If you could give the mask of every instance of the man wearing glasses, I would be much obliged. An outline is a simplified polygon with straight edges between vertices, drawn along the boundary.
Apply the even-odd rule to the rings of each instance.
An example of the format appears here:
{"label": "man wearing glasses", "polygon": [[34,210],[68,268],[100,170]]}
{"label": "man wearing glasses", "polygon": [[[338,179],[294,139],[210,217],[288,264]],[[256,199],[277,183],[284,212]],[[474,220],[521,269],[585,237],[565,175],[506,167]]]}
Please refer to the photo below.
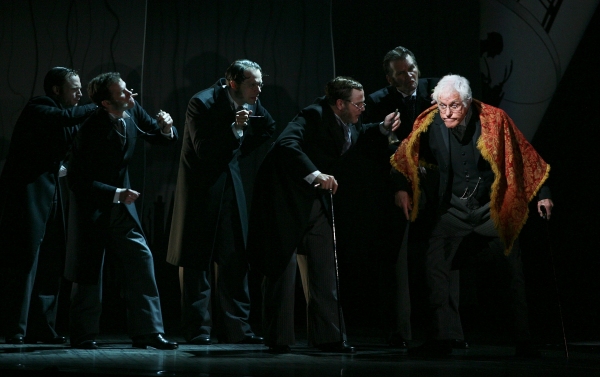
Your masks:
{"label": "man wearing glasses", "polygon": [[247,208],[240,162],[259,146],[270,139],[275,129],[275,123],[271,116],[258,99],[263,85],[261,68],[257,63],[247,60],[236,60],[227,69],[223,78],[209,88],[199,92],[192,97],[188,105],[174,205],[167,259],[169,263],[179,266],[179,273],[182,296],[182,324],[185,338],[189,344],[210,345],[213,323],[211,313],[211,286],[216,283],[216,301],[212,307],[219,316],[221,325],[220,343],[236,343],[263,344],[263,338],[255,335],[249,324],[250,299],[248,284],[248,266],[245,256],[247,226]]}
{"label": "man wearing glasses", "polygon": [[[360,211],[378,217],[372,222],[377,224],[375,232],[381,242],[381,246],[374,257],[378,262],[379,290],[382,326],[387,336],[386,342],[391,346],[405,349],[412,338],[411,313],[411,297],[409,287],[409,264],[411,264],[411,281],[417,283],[423,280],[422,272],[422,251],[426,238],[429,221],[422,219],[410,227],[410,238],[408,234],[408,220],[404,215],[393,195],[397,190],[390,176],[389,160],[399,145],[410,133],[414,122],[418,115],[432,105],[431,95],[440,78],[420,78],[421,73],[415,56],[412,51],[400,45],[385,54],[383,61],[383,70],[389,85],[367,96],[367,110],[363,117],[365,122],[381,118],[392,111],[399,111],[401,123],[399,128],[389,137],[389,145],[378,154],[372,169],[364,169],[367,176],[360,180],[365,185],[371,185],[369,191],[380,193],[369,198],[369,205],[380,209],[375,211]],[[454,269],[451,274],[450,307],[447,330],[447,337],[454,340],[452,344],[454,348],[469,348],[465,341],[458,309],[459,289],[459,273]],[[414,286],[416,294],[425,287]]]}
{"label": "man wearing glasses", "polygon": [[308,291],[307,295],[308,343],[325,352],[354,353],[355,349],[347,344],[344,323],[336,287],[336,268],[331,199],[338,190],[338,182],[335,176],[351,150],[373,147],[378,148],[385,147],[389,130],[395,130],[399,124],[398,115],[389,113],[381,123],[361,124],[360,117],[365,108],[365,98],[362,85],[349,77],[337,77],[326,84],[326,95],[302,110],[285,128],[268,153],[257,175],[249,225],[248,252],[251,265],[266,276],[263,288],[263,328],[265,332],[265,342],[271,353],[290,353],[290,345],[295,344],[294,327],[294,300],[297,254],[306,255]]}
{"label": "man wearing glasses", "polygon": [[501,110],[473,99],[468,81],[463,76],[449,75],[442,78],[434,90],[433,97],[438,106],[430,108],[418,117],[411,133],[402,143],[392,159],[392,166],[402,173],[401,189],[398,196],[404,215],[413,221],[419,216],[434,217],[435,221],[430,234],[426,254],[426,275],[430,290],[431,328],[430,339],[421,346],[409,350],[410,353],[435,356],[443,356],[451,353],[451,340],[447,338],[445,319],[451,309],[449,301],[450,272],[457,249],[467,235],[477,249],[498,257],[497,267],[507,276],[505,293],[510,305],[517,344],[515,356],[537,357],[540,353],[531,345],[519,245],[517,237],[528,216],[528,203],[538,193],[538,214],[549,219],[553,205],[548,187],[544,185],[551,168],[536,152],[507,115]]}

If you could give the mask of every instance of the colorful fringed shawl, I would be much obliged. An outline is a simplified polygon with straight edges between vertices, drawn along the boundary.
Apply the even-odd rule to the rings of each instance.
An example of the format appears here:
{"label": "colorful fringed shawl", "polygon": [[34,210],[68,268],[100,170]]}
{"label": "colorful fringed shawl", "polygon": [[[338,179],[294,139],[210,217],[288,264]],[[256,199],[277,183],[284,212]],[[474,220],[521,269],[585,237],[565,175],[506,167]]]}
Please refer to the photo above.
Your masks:
{"label": "colorful fringed shawl", "polygon": [[[509,254],[514,242],[527,219],[529,211],[528,204],[534,197],[549,175],[550,167],[538,154],[504,111],[476,100],[471,104],[478,110],[481,123],[481,135],[477,142],[477,147],[483,157],[492,167],[495,177],[491,188],[490,215],[505,246],[505,254]],[[418,167],[426,165],[419,158],[420,135],[428,129],[438,111],[436,104],[422,113],[415,121],[412,132],[402,143],[390,160],[393,167],[402,173],[411,184],[413,193],[413,203],[410,221],[417,219],[420,195]]]}

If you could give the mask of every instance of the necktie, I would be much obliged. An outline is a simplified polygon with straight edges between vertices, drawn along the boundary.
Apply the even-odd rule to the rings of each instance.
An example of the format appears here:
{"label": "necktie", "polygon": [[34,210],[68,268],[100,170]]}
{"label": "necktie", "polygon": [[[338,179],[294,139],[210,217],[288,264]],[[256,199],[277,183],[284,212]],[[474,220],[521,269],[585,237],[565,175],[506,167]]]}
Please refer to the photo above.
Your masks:
{"label": "necktie", "polygon": [[405,110],[406,108],[407,115],[411,125],[415,122],[414,121],[416,117],[415,111],[416,103],[416,96],[408,96],[404,98]]}
{"label": "necktie", "polygon": [[350,148],[352,144],[348,125],[340,121],[339,122],[342,127],[343,132],[344,136],[344,143],[342,147],[342,151],[341,153],[343,154]]}
{"label": "necktie", "polygon": [[123,145],[124,147],[126,140],[126,124],[123,118],[119,118],[116,123],[115,127],[120,139],[122,147]]}

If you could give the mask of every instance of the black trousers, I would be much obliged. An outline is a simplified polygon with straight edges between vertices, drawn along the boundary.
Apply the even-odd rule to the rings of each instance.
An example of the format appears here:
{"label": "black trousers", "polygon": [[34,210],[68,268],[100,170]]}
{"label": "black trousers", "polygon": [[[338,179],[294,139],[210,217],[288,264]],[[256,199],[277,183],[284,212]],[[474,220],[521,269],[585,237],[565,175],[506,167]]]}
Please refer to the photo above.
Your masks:
{"label": "black trousers", "polygon": [[[425,237],[427,230],[422,224],[416,223],[411,224],[406,219],[402,210],[393,203],[389,203],[388,212],[394,211],[385,218],[392,225],[388,230],[386,247],[390,249],[385,251],[384,255],[394,256],[378,260],[378,276],[379,308],[381,315],[381,323],[387,337],[398,336],[405,340],[412,340],[413,325],[411,320],[412,312],[416,308],[416,316],[423,315],[427,307],[427,303],[419,296],[426,292],[425,259],[427,244]],[[452,270],[449,275],[448,288],[448,310],[446,311],[449,336],[453,339],[464,340],[464,336],[459,311],[459,270]],[[411,295],[416,304],[414,308],[412,306]],[[421,324],[417,317],[417,325]]]}
{"label": "black trousers", "polygon": [[[181,267],[179,271],[182,294],[182,325],[185,337],[188,341],[197,336],[202,335],[210,336],[214,327],[221,343],[235,343],[254,334],[249,323],[250,307],[250,299],[248,283],[248,265],[244,252],[244,242],[241,229],[240,218],[230,177],[228,177],[221,204],[214,250],[214,259],[216,266],[207,265],[203,270]],[[214,306],[211,299],[215,299]]]}
{"label": "black trousers", "polygon": [[457,334],[452,332],[454,318],[452,304],[449,299],[452,288],[453,261],[459,246],[465,237],[473,234],[477,235],[483,248],[497,257],[498,261],[495,265],[504,277],[501,282],[505,294],[503,298],[510,309],[512,320],[515,340],[520,341],[530,340],[530,334],[528,322],[528,312],[526,300],[521,258],[521,253],[518,242],[515,243],[509,256],[504,256],[504,245],[498,235],[492,219],[490,217],[489,202],[482,206],[467,206],[467,202],[453,195],[450,208],[442,215],[435,226],[429,239],[426,257],[426,268],[427,281],[430,292],[429,301],[432,319],[431,336],[435,339],[457,339]]}

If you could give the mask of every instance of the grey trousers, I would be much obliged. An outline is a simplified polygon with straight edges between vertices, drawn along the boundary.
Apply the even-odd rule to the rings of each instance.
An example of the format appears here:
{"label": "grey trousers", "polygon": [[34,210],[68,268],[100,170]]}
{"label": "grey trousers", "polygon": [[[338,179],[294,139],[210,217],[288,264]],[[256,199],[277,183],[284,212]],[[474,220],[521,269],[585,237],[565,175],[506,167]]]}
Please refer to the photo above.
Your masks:
{"label": "grey trousers", "polygon": [[289,262],[284,272],[277,278],[265,278],[263,282],[263,330],[265,334],[265,342],[267,346],[295,344],[294,323],[294,300],[297,265],[296,253],[306,255],[306,283],[308,293],[307,298],[307,331],[309,344],[318,345],[346,340],[345,326],[338,300],[332,229],[324,212],[324,208],[319,200],[315,198],[310,216],[309,227],[296,251],[292,254]]}
{"label": "grey trousers", "polygon": [[[130,337],[154,333],[164,333],[162,315],[158,290],[155,280],[153,258],[145,238],[123,205],[115,205],[112,210],[106,241],[105,257],[113,258],[118,266],[122,294],[125,301],[127,312],[127,329]],[[94,339],[99,332],[99,322],[102,309],[102,271],[98,279],[98,284],[84,284],[74,283],[71,291],[70,322],[71,344],[75,344],[83,340]]]}
{"label": "grey trousers", "polygon": [[2,320],[2,331],[6,338],[17,336],[25,336],[32,340],[48,340],[57,336],[55,328],[61,279],[64,271],[65,236],[62,213],[59,203],[55,199],[45,229],[44,235],[34,259],[27,269],[16,268],[12,266],[2,266],[0,273],[1,287],[3,302],[0,308]]}

